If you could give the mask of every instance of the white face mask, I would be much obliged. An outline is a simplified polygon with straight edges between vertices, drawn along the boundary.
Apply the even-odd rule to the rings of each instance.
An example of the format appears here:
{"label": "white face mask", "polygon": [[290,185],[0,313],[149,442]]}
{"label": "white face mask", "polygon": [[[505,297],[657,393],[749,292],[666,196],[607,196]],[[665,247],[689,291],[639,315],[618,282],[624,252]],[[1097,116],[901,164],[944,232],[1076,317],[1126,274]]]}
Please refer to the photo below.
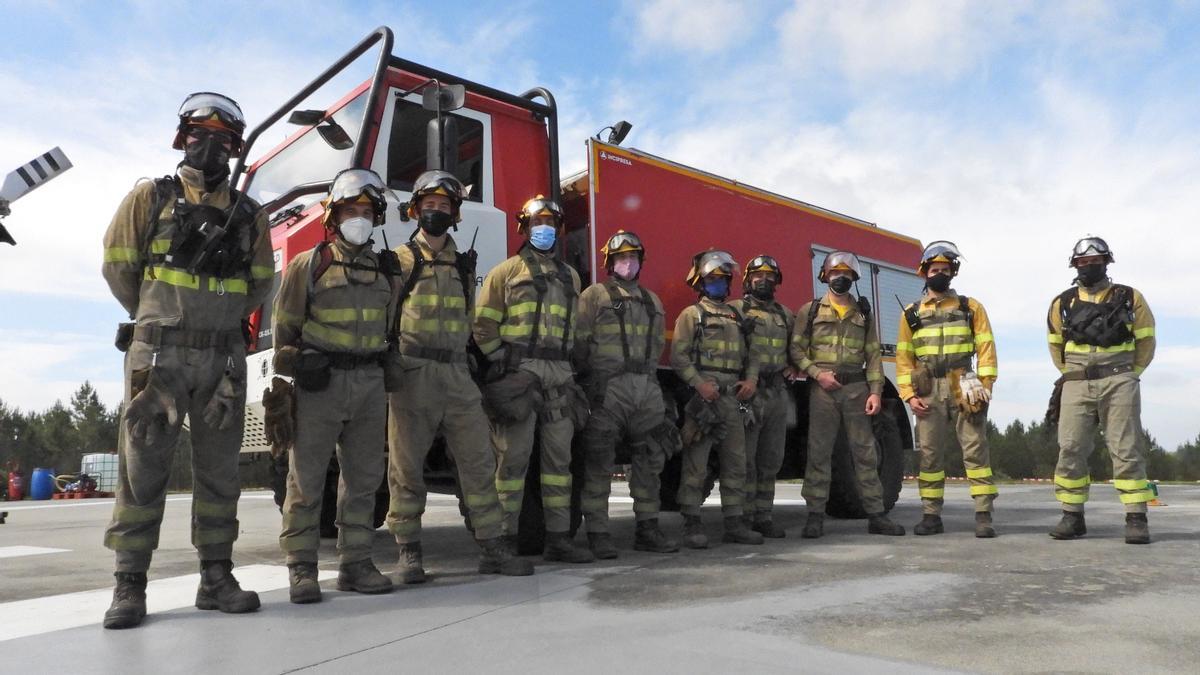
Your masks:
{"label": "white face mask", "polygon": [[339,226],[339,230],[342,237],[349,243],[356,246],[365,244],[370,239],[370,235],[374,225],[371,219],[364,217],[355,217],[343,221]]}

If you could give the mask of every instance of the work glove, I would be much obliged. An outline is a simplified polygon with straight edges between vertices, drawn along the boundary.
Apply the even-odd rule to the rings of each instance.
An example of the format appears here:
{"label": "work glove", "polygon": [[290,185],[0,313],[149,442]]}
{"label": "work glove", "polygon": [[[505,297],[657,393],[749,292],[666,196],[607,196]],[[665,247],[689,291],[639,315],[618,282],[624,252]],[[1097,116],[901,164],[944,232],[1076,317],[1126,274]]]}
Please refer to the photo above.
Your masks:
{"label": "work glove", "polygon": [[245,381],[236,376],[232,368],[227,368],[224,373],[213,394],[203,411],[204,422],[210,426],[222,431],[229,429],[241,413],[244,405],[243,396]]}
{"label": "work glove", "polygon": [[178,424],[180,417],[169,376],[161,369],[153,367],[148,370],[135,372],[132,376],[133,390],[137,392],[130,401],[125,410],[125,420],[131,439],[137,443],[153,446],[163,439],[169,430]]}
{"label": "work glove", "polygon": [[289,345],[276,348],[273,355],[273,369],[276,374],[291,377],[295,375],[296,364],[299,358],[300,350],[294,346]]}
{"label": "work glove", "polygon": [[960,379],[960,387],[962,388],[964,397],[969,405],[973,407],[990,401],[991,396],[990,392],[974,372],[966,372]]}
{"label": "work glove", "polygon": [[295,410],[293,385],[280,377],[273,377],[271,388],[264,390],[262,398],[264,409],[264,436],[272,448],[272,456],[278,457],[285,453],[294,442],[295,429],[294,408]]}

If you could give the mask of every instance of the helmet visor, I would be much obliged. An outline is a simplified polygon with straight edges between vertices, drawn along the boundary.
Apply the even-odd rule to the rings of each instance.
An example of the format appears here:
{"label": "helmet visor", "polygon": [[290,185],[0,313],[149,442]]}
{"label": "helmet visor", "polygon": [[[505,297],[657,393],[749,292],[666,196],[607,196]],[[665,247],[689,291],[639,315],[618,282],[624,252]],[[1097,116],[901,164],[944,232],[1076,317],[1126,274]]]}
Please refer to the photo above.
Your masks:
{"label": "helmet visor", "polygon": [[1108,245],[1102,238],[1096,237],[1088,237],[1080,240],[1076,243],[1073,250],[1072,259],[1088,256],[1111,256],[1111,251]]}
{"label": "helmet visor", "polygon": [[710,251],[702,254],[697,265],[697,270],[700,277],[704,277],[716,273],[732,276],[738,264],[728,252],[719,250],[717,251]]}
{"label": "helmet visor", "polygon": [[349,169],[338,173],[331,184],[329,192],[329,201],[333,203],[358,197],[364,193],[373,198],[381,198],[387,189],[380,177],[374,171],[363,169]]}
{"label": "helmet visor", "polygon": [[855,254],[843,251],[837,251],[829,254],[826,258],[823,265],[824,270],[828,273],[837,270],[848,270],[857,278],[861,278],[861,265],[859,260]]}
{"label": "helmet visor", "polygon": [[552,215],[561,222],[562,217],[562,212],[560,208],[554,201],[544,198],[534,198],[527,202],[522,210],[529,219],[539,215]]}
{"label": "helmet visor", "polygon": [[963,258],[955,243],[943,240],[930,243],[925,249],[922,258],[923,261],[929,261],[940,256],[952,260]]}
{"label": "helmet visor", "polygon": [[418,177],[413,186],[413,194],[415,199],[428,194],[443,194],[459,204],[463,201],[465,191],[462,184],[457,177],[446,171],[437,170],[427,172]]}
{"label": "helmet visor", "polygon": [[644,247],[639,237],[635,233],[622,231],[615,234],[609,239],[604,248],[604,253],[610,255],[623,252],[636,251],[644,251]]}
{"label": "helmet visor", "polygon": [[223,122],[239,130],[244,129],[245,123],[242,111],[235,101],[226,96],[210,92],[200,92],[188,96],[181,106],[178,114],[181,118],[201,120],[211,119],[214,115]]}
{"label": "helmet visor", "polygon": [[747,266],[746,271],[747,274],[760,271],[768,271],[778,274],[780,270],[778,263],[773,257],[766,255],[761,255],[752,259]]}

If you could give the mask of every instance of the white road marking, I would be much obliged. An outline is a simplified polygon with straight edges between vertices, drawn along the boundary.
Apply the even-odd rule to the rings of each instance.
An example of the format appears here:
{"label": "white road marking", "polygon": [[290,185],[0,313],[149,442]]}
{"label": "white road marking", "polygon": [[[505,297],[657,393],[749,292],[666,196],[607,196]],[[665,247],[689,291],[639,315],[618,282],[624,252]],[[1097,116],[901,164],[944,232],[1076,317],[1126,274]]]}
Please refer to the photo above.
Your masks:
{"label": "white road marking", "polygon": [[0,547],[0,558],[10,558],[36,555],[65,552],[69,552],[69,549],[54,548],[33,546],[15,545],[17,546],[10,546]]}
{"label": "white road marking", "polygon": [[[11,602],[0,604],[0,642],[72,628],[99,624],[112,599],[112,588],[100,589]],[[159,613],[194,605],[199,573],[161,579],[151,579],[147,591],[147,613]],[[242,588],[261,593],[288,587],[288,570],[286,566],[256,564],[236,568],[235,573]],[[338,572],[321,570],[318,575],[321,580],[334,579]]]}

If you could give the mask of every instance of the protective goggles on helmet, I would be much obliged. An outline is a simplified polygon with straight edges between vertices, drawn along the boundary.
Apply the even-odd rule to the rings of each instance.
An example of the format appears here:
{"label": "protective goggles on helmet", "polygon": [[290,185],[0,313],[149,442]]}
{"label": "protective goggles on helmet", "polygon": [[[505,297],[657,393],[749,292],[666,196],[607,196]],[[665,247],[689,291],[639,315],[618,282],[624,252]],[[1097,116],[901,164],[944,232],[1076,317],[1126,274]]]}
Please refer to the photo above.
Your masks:
{"label": "protective goggles on helmet", "polygon": [[855,254],[844,251],[836,251],[828,254],[823,263],[818,277],[821,282],[828,282],[830,272],[842,270],[850,272],[854,280],[861,279],[861,265],[859,260]]}
{"label": "protective goggles on helmet", "polygon": [[342,202],[359,200],[363,196],[371,203],[376,215],[375,220],[377,225],[383,223],[387,207],[386,194],[398,201],[398,197],[388,189],[378,174],[368,169],[353,168],[340,171],[331,182],[328,195],[324,201],[325,211],[323,222],[328,225],[335,207]]}
{"label": "protective goggles on helmet", "polygon": [[450,199],[452,206],[452,211],[456,221],[461,221],[460,206],[464,200],[465,188],[459,179],[449,172],[441,170],[432,170],[422,173],[414,182],[411,199],[407,205],[406,211],[409,218],[415,219],[419,217],[419,202],[421,198],[429,195],[440,194]]}
{"label": "protective goggles on helmet", "polygon": [[639,237],[634,233],[621,230],[612,236],[602,248],[602,252],[606,257],[615,254],[635,251],[640,252],[644,252],[644,247]]}
{"label": "protective goggles on helmet", "polygon": [[181,105],[178,115],[182,123],[203,126],[218,126],[226,128],[240,136],[245,128],[245,120],[241,109],[234,100],[226,96],[211,92],[200,92],[189,95]]}
{"label": "protective goggles on helmet", "polygon": [[563,213],[560,206],[552,200],[546,198],[542,195],[538,195],[525,203],[517,217],[519,230],[523,231],[529,224],[533,217],[541,215],[551,215],[555,220],[556,225],[561,226],[563,222]]}
{"label": "protective goggles on helmet", "polygon": [[943,240],[933,242],[926,246],[920,263],[918,267],[918,273],[924,275],[930,264],[937,262],[945,262],[950,264],[952,268],[952,275],[957,275],[963,258],[957,246],[952,242]]}
{"label": "protective goggles on helmet", "polygon": [[745,282],[753,272],[770,272],[776,275],[776,284],[782,284],[782,274],[781,269],[778,263],[772,256],[766,255],[759,255],[751,260],[748,264],[744,272],[743,281]]}
{"label": "protective goggles on helmet", "polygon": [[1076,242],[1068,265],[1072,267],[1076,259],[1084,257],[1095,256],[1104,256],[1108,262],[1114,262],[1115,260],[1110,248],[1105,240],[1099,237],[1086,237]]}
{"label": "protective goggles on helmet", "polygon": [[701,278],[714,274],[732,276],[737,267],[737,263],[728,252],[721,250],[703,252],[698,261],[696,267],[698,274]]}

